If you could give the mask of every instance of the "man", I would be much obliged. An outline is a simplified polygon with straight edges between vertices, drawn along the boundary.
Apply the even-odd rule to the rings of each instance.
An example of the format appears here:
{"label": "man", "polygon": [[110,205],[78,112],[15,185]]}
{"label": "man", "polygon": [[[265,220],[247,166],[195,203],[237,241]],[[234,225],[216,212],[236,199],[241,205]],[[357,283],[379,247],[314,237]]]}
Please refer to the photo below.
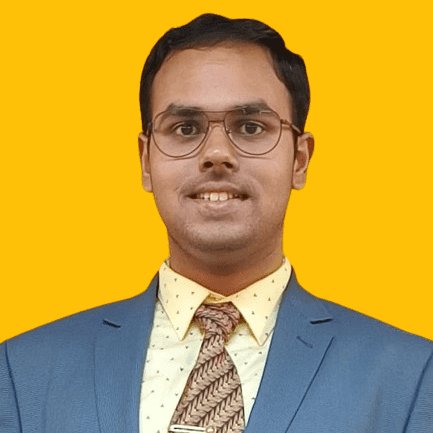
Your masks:
{"label": "man", "polygon": [[140,96],[144,130],[139,139],[144,188],[153,194],[168,233],[170,256],[145,292],[131,299],[84,312],[14,338],[1,346],[0,377],[0,433],[33,432],[243,432],[433,432],[433,388],[432,343],[311,295],[301,288],[282,250],[283,222],[291,190],[303,188],[314,144],[312,135],[304,131],[309,102],[308,82],[302,58],[288,51],[279,35],[265,24],[250,20],[231,20],[213,15],[205,15],[180,28],[170,30],[154,47],[144,67]]}

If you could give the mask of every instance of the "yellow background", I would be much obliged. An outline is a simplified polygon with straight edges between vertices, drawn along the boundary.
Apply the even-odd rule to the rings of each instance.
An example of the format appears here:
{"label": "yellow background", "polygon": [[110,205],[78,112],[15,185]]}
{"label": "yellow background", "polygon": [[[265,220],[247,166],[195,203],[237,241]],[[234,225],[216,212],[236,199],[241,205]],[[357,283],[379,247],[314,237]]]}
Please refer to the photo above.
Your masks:
{"label": "yellow background", "polygon": [[216,12],[233,18],[248,17],[260,19],[280,32],[290,49],[302,55],[306,62],[312,90],[312,104],[307,126],[317,140],[306,188],[293,194],[286,221],[284,247],[302,285],[314,294],[355,309],[406,330],[433,339],[432,216],[432,89],[430,1],[376,1],[350,2],[346,0],[279,2],[220,1],[216,2],[140,1],[22,1],[3,4],[0,29],[2,42],[1,93],[1,256],[0,341],[78,311],[138,294],[144,290],[168,253],[165,229],[158,216],[152,197],[141,189],[137,141],[140,125],[138,92],[141,69],[152,46],[169,27],[182,25],[203,12]]}

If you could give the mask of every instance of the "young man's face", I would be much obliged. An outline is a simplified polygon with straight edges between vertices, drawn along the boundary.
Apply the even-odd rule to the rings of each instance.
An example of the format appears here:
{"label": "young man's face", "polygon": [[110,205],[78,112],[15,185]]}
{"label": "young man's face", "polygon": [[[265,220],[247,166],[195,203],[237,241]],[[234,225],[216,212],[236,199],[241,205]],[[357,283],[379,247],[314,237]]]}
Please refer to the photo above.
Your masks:
{"label": "young man's face", "polygon": [[[271,251],[281,247],[284,216],[292,188],[302,188],[309,159],[306,142],[308,138],[307,134],[298,139],[299,153],[294,161],[294,137],[290,127],[283,127],[281,137],[277,146],[267,154],[256,156],[244,154],[234,147],[220,126],[214,126],[211,133],[199,149],[186,157],[176,159],[165,155],[157,148],[152,137],[148,156],[144,144],[143,165],[143,184],[146,190],[153,192],[158,210],[167,228],[170,246],[175,244],[184,251],[196,256],[203,252],[230,252],[236,250],[253,253]],[[259,102],[266,105],[284,119],[292,122],[292,110],[288,90],[275,73],[270,56],[263,48],[255,45],[234,45],[180,51],[169,57],[156,75],[152,90],[152,119],[172,105],[195,107],[205,111],[226,111],[242,106]]]}

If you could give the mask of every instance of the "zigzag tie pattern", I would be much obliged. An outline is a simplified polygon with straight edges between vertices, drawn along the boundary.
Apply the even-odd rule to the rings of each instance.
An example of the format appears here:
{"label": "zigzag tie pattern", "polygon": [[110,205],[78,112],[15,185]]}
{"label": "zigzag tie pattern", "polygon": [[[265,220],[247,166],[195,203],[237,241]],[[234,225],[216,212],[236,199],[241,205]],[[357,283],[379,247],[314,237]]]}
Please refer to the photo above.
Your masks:
{"label": "zigzag tie pattern", "polygon": [[240,313],[232,303],[223,304],[202,304],[196,312],[194,319],[203,330],[205,334],[196,363],[189,377],[182,397],[175,411],[170,424],[195,426],[204,427],[216,433],[241,433],[244,427],[244,409],[240,379],[235,366],[224,346],[229,339],[229,335],[236,327],[240,317]]}

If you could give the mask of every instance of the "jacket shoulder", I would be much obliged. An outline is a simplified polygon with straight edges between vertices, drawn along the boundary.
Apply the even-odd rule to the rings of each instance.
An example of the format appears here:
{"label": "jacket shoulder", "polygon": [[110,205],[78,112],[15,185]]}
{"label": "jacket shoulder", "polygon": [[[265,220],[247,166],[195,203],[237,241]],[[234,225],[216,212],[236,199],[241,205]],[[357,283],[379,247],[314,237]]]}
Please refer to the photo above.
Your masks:
{"label": "jacket shoulder", "polygon": [[425,338],[405,331],[377,319],[343,306],[327,300],[316,298],[329,311],[333,318],[334,326],[339,330],[339,334],[343,337],[358,338],[363,339],[376,340],[382,343],[399,343],[403,345],[413,345],[433,350],[433,342]]}
{"label": "jacket shoulder", "polygon": [[420,336],[404,331],[384,322],[331,301],[320,298],[305,290],[298,282],[294,273],[287,287],[287,301],[294,307],[294,311],[296,311],[312,324],[326,323],[328,328],[331,329],[337,339],[348,339],[354,341],[371,343],[376,340],[379,344],[392,343],[405,345],[409,344],[433,350],[433,342]]}
{"label": "jacket shoulder", "polygon": [[156,296],[157,278],[154,278],[146,291],[131,298],[103,305],[68,316],[26,332],[10,339],[2,344],[7,344],[9,353],[20,355],[24,352],[28,355],[34,352],[68,349],[79,350],[86,350],[87,346],[93,344],[95,339],[101,331],[101,325],[120,327],[123,323],[127,323],[144,314],[153,314]]}
{"label": "jacket shoulder", "polygon": [[293,308],[284,308],[287,314],[289,311],[296,312],[306,320],[307,326],[312,332],[325,333],[332,336],[333,341],[332,346],[341,355],[348,357],[357,357],[361,359],[368,359],[375,362],[398,366],[411,365],[423,366],[433,354],[433,342],[420,336],[409,333],[376,319],[333,302],[316,297],[301,287],[293,274],[288,286],[286,301],[282,303]]}

